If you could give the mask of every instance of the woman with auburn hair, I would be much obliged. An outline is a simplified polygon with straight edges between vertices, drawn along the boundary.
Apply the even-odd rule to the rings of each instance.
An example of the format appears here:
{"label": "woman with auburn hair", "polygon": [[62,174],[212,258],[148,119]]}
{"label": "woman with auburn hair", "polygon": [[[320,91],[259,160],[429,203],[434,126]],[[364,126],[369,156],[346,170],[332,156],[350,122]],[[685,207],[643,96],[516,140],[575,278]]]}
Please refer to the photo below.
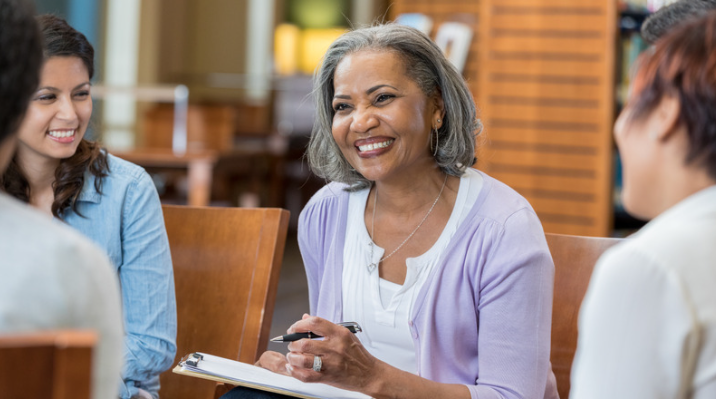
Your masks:
{"label": "woman with auburn hair", "polygon": [[124,362],[119,394],[121,398],[157,398],[159,386],[159,374],[170,366],[176,352],[176,309],[172,265],[160,202],[152,181],[144,169],[105,153],[97,144],[85,138],[92,111],[91,80],[94,71],[93,48],[86,38],[60,18],[50,15],[37,16],[45,47],[39,87],[34,94],[18,132],[18,147],[9,167],[0,179],[2,187],[7,193],[30,204],[51,217],[58,218],[78,230],[105,250],[113,264],[120,280],[125,323]]}
{"label": "woman with auburn hair", "polygon": [[573,369],[571,398],[582,399],[595,398],[716,398],[716,235],[716,13],[711,13],[678,26],[655,43],[655,47],[641,57],[631,89],[629,101],[615,125],[614,132],[623,163],[623,202],[627,211],[650,222],[629,239],[605,253],[597,264],[581,309],[578,348]]}

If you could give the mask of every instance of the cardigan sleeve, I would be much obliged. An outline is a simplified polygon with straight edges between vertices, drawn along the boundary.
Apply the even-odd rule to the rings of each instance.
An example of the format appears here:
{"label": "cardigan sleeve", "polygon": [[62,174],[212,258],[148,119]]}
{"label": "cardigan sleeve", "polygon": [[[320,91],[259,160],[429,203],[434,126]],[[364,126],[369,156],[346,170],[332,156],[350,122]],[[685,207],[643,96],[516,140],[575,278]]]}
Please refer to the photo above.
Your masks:
{"label": "cardigan sleeve", "polygon": [[310,311],[312,315],[316,316],[321,292],[321,284],[327,267],[334,267],[338,265],[326,265],[331,247],[331,241],[335,235],[338,208],[337,193],[341,193],[335,184],[329,184],[317,192],[304,208],[299,216],[298,231],[298,242],[301,255],[303,260],[308,282]]}
{"label": "cardigan sleeve", "polygon": [[521,208],[507,218],[501,231],[497,231],[487,254],[475,297],[477,302],[478,320],[478,377],[475,385],[469,386],[473,398],[543,398],[551,372],[549,358],[554,267],[541,225],[535,213],[529,208]]}
{"label": "cardigan sleeve", "polygon": [[344,189],[345,185],[338,183],[330,183],[320,190],[306,205],[299,218],[298,241],[306,272],[309,292],[310,311],[312,315],[316,315],[335,322],[340,321],[341,305],[341,290],[340,281],[342,273],[342,250],[346,224],[345,211],[347,207],[349,195]]}
{"label": "cardigan sleeve", "polygon": [[320,210],[310,202],[300,214],[298,226],[298,242],[306,273],[309,295],[309,304],[311,314],[315,314],[320,290],[321,272],[323,265],[321,258],[323,243],[323,235],[320,226]]}

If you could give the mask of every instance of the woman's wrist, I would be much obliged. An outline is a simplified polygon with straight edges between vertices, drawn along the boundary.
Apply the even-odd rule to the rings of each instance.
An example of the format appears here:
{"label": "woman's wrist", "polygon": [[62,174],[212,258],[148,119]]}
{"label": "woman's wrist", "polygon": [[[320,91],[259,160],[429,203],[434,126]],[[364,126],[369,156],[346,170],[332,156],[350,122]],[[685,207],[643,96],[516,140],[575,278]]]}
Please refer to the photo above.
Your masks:
{"label": "woman's wrist", "polygon": [[365,388],[361,392],[375,399],[425,398],[448,397],[456,399],[465,398],[470,398],[470,391],[465,385],[459,384],[442,384],[399,369],[391,366],[384,362],[378,361]]}
{"label": "woman's wrist", "polygon": [[373,370],[368,378],[368,382],[365,386],[365,390],[361,392],[377,399],[391,397],[389,391],[395,383],[396,372],[400,374],[401,370],[391,366],[384,362],[377,359]]}

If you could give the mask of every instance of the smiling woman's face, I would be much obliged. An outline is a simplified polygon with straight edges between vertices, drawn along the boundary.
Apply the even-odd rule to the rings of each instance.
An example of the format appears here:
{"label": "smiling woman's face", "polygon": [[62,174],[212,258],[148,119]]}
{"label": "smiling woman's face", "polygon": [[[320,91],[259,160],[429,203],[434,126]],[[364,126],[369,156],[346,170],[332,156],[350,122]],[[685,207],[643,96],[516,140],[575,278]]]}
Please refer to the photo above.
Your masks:
{"label": "smiling woman's face", "polygon": [[334,76],[334,97],[332,103],[334,114],[332,126],[333,137],[347,161],[368,180],[377,181],[405,178],[407,172],[418,173],[434,169],[435,162],[429,148],[432,127],[441,125],[437,121],[442,112],[442,102],[438,96],[427,96],[407,75],[403,60],[395,53],[388,51],[362,50],[346,56],[337,66]]}
{"label": "smiling woman's face", "polygon": [[92,112],[92,103],[88,70],[80,58],[71,56],[67,57],[56,56],[46,60],[42,69],[39,88],[32,98],[19,131],[18,155],[28,161],[43,158],[59,160],[71,157],[75,152],[86,131]]}

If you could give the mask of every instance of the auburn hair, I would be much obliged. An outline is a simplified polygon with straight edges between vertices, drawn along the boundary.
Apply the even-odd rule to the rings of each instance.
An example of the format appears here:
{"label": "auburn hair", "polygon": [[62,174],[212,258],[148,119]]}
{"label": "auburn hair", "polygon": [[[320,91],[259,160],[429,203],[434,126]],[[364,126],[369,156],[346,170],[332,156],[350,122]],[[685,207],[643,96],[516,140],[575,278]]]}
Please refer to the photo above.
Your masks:
{"label": "auburn hair", "polygon": [[687,133],[689,146],[685,162],[694,163],[705,168],[711,178],[716,179],[716,12],[712,11],[704,16],[680,25],[657,41],[652,49],[641,55],[635,75],[629,102],[632,109],[632,118],[643,118],[656,108],[665,95],[677,98],[680,104],[678,123],[684,126]]}

